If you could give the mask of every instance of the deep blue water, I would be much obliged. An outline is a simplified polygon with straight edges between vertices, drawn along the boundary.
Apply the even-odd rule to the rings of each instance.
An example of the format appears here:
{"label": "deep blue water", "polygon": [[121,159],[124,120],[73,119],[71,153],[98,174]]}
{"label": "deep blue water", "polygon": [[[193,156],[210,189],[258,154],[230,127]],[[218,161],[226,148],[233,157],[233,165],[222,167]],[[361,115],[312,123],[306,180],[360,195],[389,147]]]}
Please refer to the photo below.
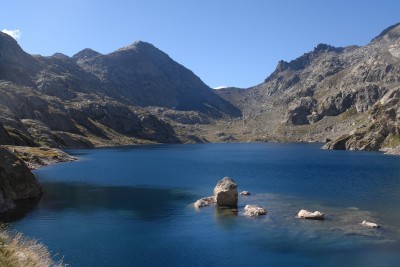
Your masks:
{"label": "deep blue water", "polygon": [[[380,153],[320,150],[318,144],[272,144],[254,143],[241,144],[157,145],[68,151],[79,157],[80,161],[49,166],[35,172],[44,189],[45,193],[37,207],[23,218],[12,224],[15,229],[40,240],[59,258],[64,256],[64,263],[74,266],[400,266],[400,157],[384,155]],[[209,207],[197,210],[191,205],[196,199],[211,195],[215,185],[223,176],[230,176],[238,182],[239,191],[246,190],[252,192],[251,196],[239,198],[239,208],[237,212]],[[296,214],[301,208],[326,212],[326,221],[307,221],[296,219]],[[269,211],[267,215],[259,218],[248,218],[243,215],[243,207],[247,204],[257,204],[266,207]],[[362,220],[375,221],[383,226],[379,229],[368,229],[359,225]]]}

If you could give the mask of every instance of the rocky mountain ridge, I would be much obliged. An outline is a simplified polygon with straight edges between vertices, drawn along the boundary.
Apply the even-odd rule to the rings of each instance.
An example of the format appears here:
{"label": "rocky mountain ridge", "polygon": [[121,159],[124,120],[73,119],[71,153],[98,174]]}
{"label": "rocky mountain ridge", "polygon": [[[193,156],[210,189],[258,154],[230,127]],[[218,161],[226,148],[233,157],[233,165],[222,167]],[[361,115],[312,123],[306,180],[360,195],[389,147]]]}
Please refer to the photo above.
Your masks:
{"label": "rocky mountain ridge", "polygon": [[279,61],[274,72],[258,85],[247,89],[231,88],[212,90],[190,71],[174,61],[166,54],[150,44],[139,41],[109,54],[104,55],[90,49],[84,49],[72,57],[57,53],[50,57],[32,56],[24,52],[12,38],[1,35],[0,42],[0,141],[7,144],[44,145],[59,147],[81,147],[156,142],[224,142],[247,141],[322,142],[333,140],[325,147],[338,149],[388,150],[399,145],[398,110],[398,93],[400,82],[400,23],[386,29],[365,46],[336,47],[321,43],[311,51],[289,62]]}
{"label": "rocky mountain ridge", "polygon": [[[32,56],[24,52],[13,38],[0,32],[0,119],[1,143],[33,146],[42,145],[57,147],[89,147],[103,145],[113,145],[156,142],[160,143],[193,142],[200,140],[181,131],[177,133],[171,125],[175,123],[174,118],[190,123],[206,116],[206,121],[240,115],[240,110],[216,94],[189,70],[174,61],[167,55],[150,44],[140,41],[109,54],[103,55],[87,48],[72,57],[57,53],[50,57]],[[158,107],[164,108],[165,112],[160,112]]]}
{"label": "rocky mountain ridge", "polygon": [[[269,141],[323,141],[333,139],[333,141],[325,147],[339,149],[386,150],[387,146],[394,146],[399,138],[398,118],[399,110],[397,91],[400,87],[400,24],[396,24],[385,30],[367,45],[361,47],[353,46],[338,48],[324,44],[320,44],[312,51],[303,55],[296,59],[289,62],[280,61],[275,71],[262,83],[254,87],[245,90],[233,89],[218,90],[219,95],[240,107],[244,116],[244,120],[251,129],[248,133],[254,139]],[[232,126],[232,131],[226,134],[239,137],[241,131]]]}

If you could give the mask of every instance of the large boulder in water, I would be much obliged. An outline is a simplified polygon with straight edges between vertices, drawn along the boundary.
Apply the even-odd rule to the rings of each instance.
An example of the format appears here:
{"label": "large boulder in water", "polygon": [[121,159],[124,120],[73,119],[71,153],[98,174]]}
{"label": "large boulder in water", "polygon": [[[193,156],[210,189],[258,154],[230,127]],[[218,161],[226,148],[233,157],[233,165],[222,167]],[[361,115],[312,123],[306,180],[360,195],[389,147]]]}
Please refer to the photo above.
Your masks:
{"label": "large boulder in water", "polygon": [[220,180],[214,189],[214,201],[215,201],[217,205],[222,206],[233,207],[237,207],[238,199],[238,195],[237,186],[236,182],[232,179],[228,177],[225,177],[221,180]]}

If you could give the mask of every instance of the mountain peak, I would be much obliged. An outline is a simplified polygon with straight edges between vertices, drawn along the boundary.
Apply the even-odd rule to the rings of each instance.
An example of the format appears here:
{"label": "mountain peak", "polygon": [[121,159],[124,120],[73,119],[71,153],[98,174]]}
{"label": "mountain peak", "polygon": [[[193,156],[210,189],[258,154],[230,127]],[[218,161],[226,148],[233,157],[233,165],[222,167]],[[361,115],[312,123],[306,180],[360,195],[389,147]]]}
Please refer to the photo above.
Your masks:
{"label": "mountain peak", "polygon": [[70,57],[62,53],[58,52],[54,53],[51,57],[62,59],[69,59]]}
{"label": "mountain peak", "polygon": [[96,51],[89,48],[87,48],[80,51],[74,55],[73,56],[72,58],[77,60],[81,59],[85,59],[92,58],[96,56],[101,55],[100,53]]}
{"label": "mountain peak", "polygon": [[0,32],[0,80],[9,80],[18,84],[31,85],[30,75],[38,69],[38,66],[35,59],[30,55],[23,51],[19,45],[16,40],[7,34]]}
{"label": "mountain peak", "polygon": [[343,51],[343,49],[342,47],[338,47],[332,46],[328,44],[320,43],[314,48],[314,52],[335,52],[339,53],[339,52]]}
{"label": "mountain peak", "polygon": [[372,42],[386,38],[386,39],[391,40],[395,40],[400,38],[400,23],[393,24],[395,25],[390,26],[384,30],[377,36],[370,41]]}
{"label": "mountain peak", "polygon": [[0,60],[4,60],[11,55],[8,54],[13,52],[11,51],[22,51],[16,40],[6,33],[0,32]]}
{"label": "mountain peak", "polygon": [[130,45],[121,48],[116,51],[136,50],[137,50],[152,49],[150,50],[156,49],[153,45],[147,42],[141,41],[142,40],[138,40],[136,41]]}
{"label": "mountain peak", "polygon": [[[341,47],[335,47],[327,44],[321,43],[315,47],[313,51],[306,53],[299,57],[289,62],[282,60],[279,61],[277,65],[276,69],[273,74],[275,73],[284,71],[289,69],[295,71],[300,70],[304,68],[309,65],[312,60],[313,57],[319,56],[324,53],[334,52],[339,53],[341,52],[345,49]],[[269,77],[264,81],[266,82],[268,81],[270,77]]]}

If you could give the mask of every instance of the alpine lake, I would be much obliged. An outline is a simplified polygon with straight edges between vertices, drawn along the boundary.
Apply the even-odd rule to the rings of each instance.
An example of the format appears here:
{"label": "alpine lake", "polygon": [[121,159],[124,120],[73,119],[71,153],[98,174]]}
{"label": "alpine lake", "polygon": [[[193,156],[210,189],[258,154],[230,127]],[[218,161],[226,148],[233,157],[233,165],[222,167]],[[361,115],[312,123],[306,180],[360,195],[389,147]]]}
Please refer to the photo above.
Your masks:
{"label": "alpine lake", "polygon": [[[11,227],[45,244],[53,254],[56,261],[61,260],[70,266],[306,266],[400,266],[400,157],[374,152],[320,150],[321,144],[289,143],[241,143],[236,144],[156,145],[76,150],[67,150],[69,154],[78,157],[79,161],[48,166],[34,172],[45,192],[35,207],[11,223]],[[250,191],[250,196],[239,196],[238,210],[219,208],[213,205],[199,209],[194,208],[193,204],[197,199],[212,195],[216,183],[225,176],[233,178],[238,185],[238,191]],[[324,221],[298,219],[296,214],[302,209],[322,211],[326,216]],[[245,204],[255,204],[268,209],[267,215],[256,217],[248,217],[243,214]],[[379,223],[381,228],[370,228],[360,225],[363,220]]]}

